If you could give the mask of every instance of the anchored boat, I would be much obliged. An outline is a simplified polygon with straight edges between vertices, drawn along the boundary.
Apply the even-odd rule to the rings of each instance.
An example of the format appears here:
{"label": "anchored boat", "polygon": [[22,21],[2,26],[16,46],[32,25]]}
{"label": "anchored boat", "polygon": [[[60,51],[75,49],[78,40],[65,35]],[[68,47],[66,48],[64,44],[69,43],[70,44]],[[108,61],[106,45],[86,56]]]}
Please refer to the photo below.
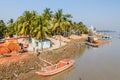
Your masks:
{"label": "anchored boat", "polygon": [[48,76],[56,74],[65,70],[72,66],[74,64],[74,60],[70,59],[64,59],[60,61],[58,61],[60,62],[51,66],[46,66],[48,67],[43,68],[39,71],[34,72],[37,73],[39,75],[44,76]]}
{"label": "anchored boat", "polygon": [[87,41],[86,40],[85,44],[93,47],[98,47],[99,45],[95,43],[91,43]]}

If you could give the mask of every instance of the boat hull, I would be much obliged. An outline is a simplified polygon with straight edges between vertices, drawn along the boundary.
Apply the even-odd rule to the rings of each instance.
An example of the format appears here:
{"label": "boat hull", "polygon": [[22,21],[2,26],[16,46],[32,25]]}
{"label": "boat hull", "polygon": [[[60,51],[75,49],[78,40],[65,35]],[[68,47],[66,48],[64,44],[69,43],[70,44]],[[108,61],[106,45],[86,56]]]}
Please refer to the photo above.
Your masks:
{"label": "boat hull", "polygon": [[91,43],[86,41],[85,44],[93,47],[98,47],[98,44]]}
{"label": "boat hull", "polygon": [[[39,71],[34,72],[38,74],[38,75],[45,76],[50,76],[61,72],[69,68],[74,64],[74,60],[70,60],[70,63],[63,66],[62,67],[58,66],[58,64],[52,65],[54,66],[51,66],[46,70],[48,71],[41,71],[43,70]],[[49,69],[52,67],[54,69],[52,70],[53,69],[49,70],[48,69]],[[57,69],[56,65],[59,67]],[[54,68],[55,66],[56,68]]]}

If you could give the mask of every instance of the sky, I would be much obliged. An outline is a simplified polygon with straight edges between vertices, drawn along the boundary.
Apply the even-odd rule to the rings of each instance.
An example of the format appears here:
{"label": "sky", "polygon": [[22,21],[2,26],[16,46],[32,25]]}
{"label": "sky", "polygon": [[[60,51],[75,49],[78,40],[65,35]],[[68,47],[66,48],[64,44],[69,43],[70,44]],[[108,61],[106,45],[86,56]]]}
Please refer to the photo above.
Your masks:
{"label": "sky", "polygon": [[72,15],[73,16],[72,20],[78,22],[82,21],[87,27],[90,27],[91,25],[95,27],[99,30],[103,29],[116,30],[120,30],[120,0],[1,0],[0,3],[0,20],[4,20],[7,23],[11,18],[15,20],[14,21],[16,20],[18,16],[22,15],[25,10],[30,10],[30,11],[34,10],[38,13],[41,13],[45,8],[49,8],[54,12],[58,10],[58,9],[62,9],[64,14],[68,13]]}

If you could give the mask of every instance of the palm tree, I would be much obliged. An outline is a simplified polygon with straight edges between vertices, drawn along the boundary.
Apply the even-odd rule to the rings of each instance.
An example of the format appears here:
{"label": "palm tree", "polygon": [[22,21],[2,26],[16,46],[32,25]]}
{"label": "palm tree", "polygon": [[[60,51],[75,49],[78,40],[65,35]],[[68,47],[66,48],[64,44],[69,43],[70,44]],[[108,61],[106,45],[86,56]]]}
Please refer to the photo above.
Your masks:
{"label": "palm tree", "polygon": [[64,21],[63,26],[64,24],[63,28],[64,26],[63,34],[64,36],[68,36],[68,33],[70,33],[71,24],[71,20],[67,20],[65,17]]}
{"label": "palm tree", "polygon": [[51,20],[53,16],[52,12],[53,13],[50,9],[51,8],[45,8],[42,14],[42,16],[44,16],[46,20],[51,21]]}
{"label": "palm tree", "polygon": [[69,36],[73,33],[72,32],[74,25],[72,21],[70,19],[69,21],[70,25],[68,30],[69,34],[68,36]]}
{"label": "palm tree", "polygon": [[[55,31],[56,31],[57,35],[62,33],[60,32],[63,31],[65,27],[65,25],[68,23],[67,18],[71,15],[68,14],[66,14],[64,15],[61,8],[60,10],[57,10],[59,11],[54,14],[53,22],[53,25],[52,30]],[[60,38],[60,47],[61,45],[61,36]]]}
{"label": "palm tree", "polygon": [[18,35],[22,35],[26,32],[23,31],[26,31],[22,28],[24,28],[23,25],[24,21],[24,17],[23,16],[19,16],[16,21],[15,24],[16,24],[15,27],[16,32]]}
{"label": "palm tree", "polygon": [[79,31],[81,34],[88,33],[87,27],[82,23],[84,22],[80,22],[78,23],[79,29]]}
{"label": "palm tree", "polygon": [[46,8],[42,11],[44,12],[41,14],[44,18],[44,21],[48,24],[46,25],[50,27],[48,28],[50,33],[52,34],[51,28],[52,26],[51,27],[53,16],[53,12],[49,9],[51,8]]}
{"label": "palm tree", "polygon": [[11,37],[16,33],[15,28],[14,30],[15,24],[13,19],[10,19],[8,23],[7,30],[8,34],[7,35]]}
{"label": "palm tree", "polygon": [[76,22],[72,22],[71,24],[72,24],[71,30],[72,28],[71,32],[72,34],[76,34],[76,33],[78,30],[78,26]]}
{"label": "palm tree", "polygon": [[19,16],[16,23],[17,23],[18,27],[18,33],[21,35],[25,35],[25,36],[29,35],[29,39],[31,37],[32,29],[33,28],[32,24],[36,17],[36,12],[34,11],[29,12],[31,11],[25,11],[23,14],[23,16]]}
{"label": "palm tree", "polygon": [[0,20],[0,38],[3,37],[4,37],[4,32],[6,28],[6,26],[3,20]]}
{"label": "palm tree", "polygon": [[34,22],[34,27],[32,31],[33,31],[32,36],[36,38],[36,39],[40,39],[41,45],[41,49],[43,50],[42,40],[46,37],[50,36],[49,35],[49,27],[47,21],[44,19],[46,18],[41,15],[40,15],[38,16],[37,16],[36,20]]}
{"label": "palm tree", "polygon": [[79,34],[77,35],[87,33],[87,27],[81,22],[78,23],[74,22],[73,25],[72,30],[74,34]]}

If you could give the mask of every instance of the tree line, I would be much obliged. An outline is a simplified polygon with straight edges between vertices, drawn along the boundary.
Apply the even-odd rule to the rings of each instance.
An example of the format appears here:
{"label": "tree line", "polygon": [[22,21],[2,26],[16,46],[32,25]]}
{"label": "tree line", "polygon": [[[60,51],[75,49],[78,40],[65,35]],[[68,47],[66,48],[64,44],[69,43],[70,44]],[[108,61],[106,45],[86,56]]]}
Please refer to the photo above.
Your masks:
{"label": "tree line", "polygon": [[71,14],[64,14],[62,10],[63,9],[59,9],[55,12],[51,11],[50,8],[45,8],[42,13],[37,13],[37,12],[33,10],[34,11],[24,11],[22,15],[20,17],[19,15],[16,21],[15,21],[12,19],[9,20],[7,24],[5,24],[3,20],[0,20],[0,37],[2,37],[2,38],[10,36],[11,38],[14,35],[20,36],[21,35],[37,38],[35,39],[42,39],[50,36],[57,35],[68,36],[72,34],[78,34],[76,35],[84,34],[88,33],[88,30],[85,24],[82,23],[84,22],[73,22],[71,19],[73,18]]}

